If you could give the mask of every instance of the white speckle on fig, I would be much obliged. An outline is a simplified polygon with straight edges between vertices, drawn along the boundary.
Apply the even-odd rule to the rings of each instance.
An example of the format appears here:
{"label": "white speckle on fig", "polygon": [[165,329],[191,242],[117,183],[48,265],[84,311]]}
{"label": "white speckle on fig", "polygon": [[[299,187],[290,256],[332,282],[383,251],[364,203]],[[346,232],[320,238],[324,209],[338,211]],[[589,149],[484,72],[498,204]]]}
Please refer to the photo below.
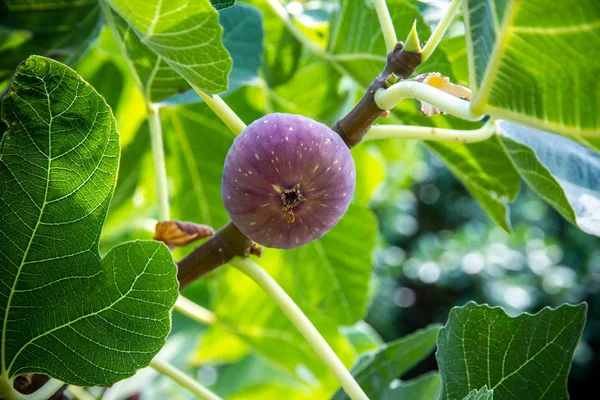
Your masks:
{"label": "white speckle on fig", "polygon": [[[325,125],[302,116],[276,113],[262,118],[249,125],[235,140],[226,158],[222,184],[222,195],[225,206],[234,224],[252,240],[266,247],[289,249],[301,246],[320,237],[333,227],[347,210],[355,188],[355,166],[349,150],[340,137]],[[307,149],[305,143],[312,143],[313,147]],[[291,136],[286,136],[291,131],[295,133]],[[332,164],[339,168],[331,168]],[[332,145],[320,146],[327,143]]]}

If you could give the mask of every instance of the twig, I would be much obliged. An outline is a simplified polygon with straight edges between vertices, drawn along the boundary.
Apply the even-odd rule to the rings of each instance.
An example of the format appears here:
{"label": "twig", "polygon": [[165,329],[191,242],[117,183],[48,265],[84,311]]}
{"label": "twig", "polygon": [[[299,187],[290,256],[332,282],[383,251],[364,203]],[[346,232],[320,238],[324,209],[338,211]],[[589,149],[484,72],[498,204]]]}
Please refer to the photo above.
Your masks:
{"label": "twig", "polygon": [[398,42],[393,51],[388,54],[386,66],[380,74],[371,84],[364,95],[353,109],[344,117],[336,122],[332,128],[335,131],[340,135],[348,147],[352,147],[360,142],[362,138],[375,120],[383,114],[386,110],[379,107],[375,101],[375,95],[378,90],[384,88],[392,73],[398,79],[407,79],[421,63],[421,56],[419,52],[407,52],[403,50],[403,42]]}
{"label": "twig", "polygon": [[180,290],[214,269],[228,262],[235,256],[249,256],[253,243],[248,237],[246,237],[231,221],[212,237],[205,242],[182,260],[178,262],[178,279],[180,283]]}

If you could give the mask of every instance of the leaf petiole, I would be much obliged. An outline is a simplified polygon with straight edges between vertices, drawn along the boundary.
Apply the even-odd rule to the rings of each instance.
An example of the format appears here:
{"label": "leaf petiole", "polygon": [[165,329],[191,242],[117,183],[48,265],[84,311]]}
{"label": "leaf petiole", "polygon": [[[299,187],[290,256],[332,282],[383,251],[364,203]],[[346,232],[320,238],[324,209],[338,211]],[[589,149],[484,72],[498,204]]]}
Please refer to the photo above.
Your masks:
{"label": "leaf petiole", "polygon": [[368,400],[367,396],[350,373],[312,323],[293,300],[265,270],[248,258],[235,257],[230,262],[230,264],[255,281],[273,300],[306,339],[317,354],[330,370],[336,377],[348,395],[353,400]]}
{"label": "leaf petiole", "polygon": [[440,21],[435,28],[429,39],[423,48],[421,52],[422,58],[422,62],[426,61],[436,49],[449,26],[457,12],[460,6],[461,0],[452,0],[446,12]]}
{"label": "leaf petiole", "polygon": [[494,122],[491,120],[478,129],[467,130],[445,129],[433,127],[401,125],[375,125],[370,128],[363,140],[390,139],[398,138],[407,139],[416,139],[430,141],[459,142],[470,143],[484,141],[491,137],[497,130]]}
{"label": "leaf petiole", "polygon": [[23,394],[13,389],[12,390],[12,398],[10,394],[7,399],[10,400],[45,400],[49,398],[57,392],[65,384],[57,379],[50,378],[45,384],[33,393],[29,394]]}
{"label": "leaf petiole", "polygon": [[180,295],[177,300],[175,304],[175,309],[181,313],[187,316],[196,321],[206,325],[213,325],[216,321],[216,317],[214,313],[197,304],[186,298]]}
{"label": "leaf petiole", "polygon": [[148,118],[151,141],[151,145],[156,184],[157,198],[159,209],[159,221],[166,221],[170,220],[170,214],[169,199],[167,175],[162,130],[159,112],[160,108],[156,105],[148,105]]}
{"label": "leaf petiole", "polygon": [[200,398],[206,400],[222,400],[221,398],[211,391],[177,368],[168,363],[158,359],[159,358],[154,358],[150,363],[150,367],[151,367],[158,372],[168,377],[178,384],[182,387],[185,388]]}
{"label": "leaf petiole", "polygon": [[196,92],[237,137],[246,127],[246,125],[232,109],[217,95],[210,95],[198,88],[192,85],[192,87]]}
{"label": "leaf petiole", "polygon": [[481,120],[484,116],[472,113],[469,101],[463,100],[429,85],[420,82],[412,81],[402,81],[393,85],[386,89],[381,88],[375,94],[374,99],[377,106],[383,110],[388,110],[392,109],[401,101],[407,98],[412,98],[429,103],[447,113],[466,120],[475,121]]}
{"label": "leaf petiole", "polygon": [[375,0],[374,4],[386,45],[387,54],[393,51],[395,47],[398,40],[396,34],[390,14],[385,0]]}

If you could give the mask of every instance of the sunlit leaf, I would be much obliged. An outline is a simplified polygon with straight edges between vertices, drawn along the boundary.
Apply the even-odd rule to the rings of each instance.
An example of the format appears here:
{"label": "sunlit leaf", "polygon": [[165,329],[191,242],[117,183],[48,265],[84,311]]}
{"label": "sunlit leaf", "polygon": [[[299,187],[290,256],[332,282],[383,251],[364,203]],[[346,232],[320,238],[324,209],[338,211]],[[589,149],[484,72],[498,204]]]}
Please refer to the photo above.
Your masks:
{"label": "sunlit leaf", "polygon": [[596,53],[600,45],[600,4],[595,0],[579,0],[575,2],[548,2],[544,0],[519,1],[515,0],[464,0],[466,29],[471,75],[471,88],[474,93],[471,108],[476,112],[492,115],[547,131],[565,134],[600,136],[600,120],[596,117],[600,101],[600,92],[597,87],[600,58],[588,56]]}
{"label": "sunlit leaf", "polygon": [[223,31],[218,19],[218,13],[208,0],[179,0],[166,3],[158,0],[133,1],[129,0],[102,0],[103,9],[114,33],[119,36],[125,51],[124,56],[128,57],[138,78],[138,84],[149,101],[161,100],[187,87],[187,83],[181,81],[182,76],[186,81],[211,94],[227,90],[227,79],[232,63],[231,59],[222,42]]}
{"label": "sunlit leaf", "polygon": [[564,305],[555,309],[545,308],[535,315],[523,314],[513,318],[507,315],[504,310],[498,307],[492,308],[486,305],[477,305],[471,302],[463,307],[455,307],[451,312],[448,322],[439,333],[437,357],[443,386],[442,399],[463,399],[473,390],[478,390],[485,386],[492,392],[495,400],[520,398],[525,400],[545,398],[560,399],[568,399],[566,383],[573,355],[585,324],[587,305],[581,304],[576,306]]}
{"label": "sunlit leaf", "polygon": [[[229,53],[233,61],[233,66],[229,75],[228,92],[232,92],[241,86],[253,83],[259,75],[259,69],[263,60],[263,52],[264,32],[262,26],[262,17],[259,10],[249,4],[239,3],[234,7],[223,10],[219,13],[219,21],[224,30],[223,37],[223,44]],[[190,89],[181,94],[176,94],[161,102],[168,105],[173,105],[200,102],[201,99],[194,90]]]}
{"label": "sunlit leaf", "polygon": [[0,143],[0,231],[3,239],[0,243],[0,324],[2,328],[2,387],[7,387],[6,380],[25,373],[43,373],[80,386],[111,385],[116,381],[132,375],[138,369],[148,364],[162,346],[170,329],[170,310],[177,296],[176,268],[168,249],[158,242],[146,241],[128,242],[115,247],[101,260],[98,253],[98,240],[114,189],[119,159],[119,146],[114,117],[104,100],[70,68],[47,58],[32,56],[21,64],[13,79],[10,93],[3,101],[3,119],[10,127]]}

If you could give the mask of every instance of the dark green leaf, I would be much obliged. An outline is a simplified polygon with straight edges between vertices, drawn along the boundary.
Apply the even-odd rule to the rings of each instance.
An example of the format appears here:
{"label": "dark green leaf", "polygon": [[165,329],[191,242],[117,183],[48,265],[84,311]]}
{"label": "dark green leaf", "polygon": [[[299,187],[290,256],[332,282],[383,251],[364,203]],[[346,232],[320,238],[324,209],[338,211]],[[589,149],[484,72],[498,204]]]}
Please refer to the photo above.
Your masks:
{"label": "dark green leaf", "polygon": [[[385,345],[375,352],[365,354],[351,370],[352,374],[368,396],[374,399],[380,399],[383,395],[392,381],[398,378],[423,359],[434,350],[440,326],[433,325],[427,328]],[[344,391],[339,390],[332,400],[340,400],[349,398]]]}
{"label": "dark green leaf", "polygon": [[443,385],[442,399],[462,399],[473,390],[477,390],[486,385],[494,394],[494,399],[568,399],[566,383],[574,351],[578,343],[585,323],[587,306],[582,304],[576,306],[564,305],[556,309],[546,308],[534,315],[523,314],[513,318],[509,316],[499,307],[492,308],[486,305],[478,305],[472,302],[462,307],[456,307],[451,311],[448,322],[439,332],[437,356]]}
{"label": "dark green leaf", "polygon": [[231,7],[235,4],[235,0],[210,0],[211,4],[218,10],[221,10],[225,8]]}
{"label": "dark green leaf", "polygon": [[23,373],[44,373],[69,383],[84,386],[109,386],[148,364],[162,346],[170,329],[170,310],[178,294],[175,265],[167,248],[161,242],[141,241],[125,243],[114,248],[101,261],[98,252],[98,241],[114,189],[119,160],[119,140],[111,110],[101,97],[70,68],[47,58],[33,56],[20,65],[13,79],[10,93],[3,101],[3,118],[9,127],[0,144],[0,280],[0,323],[2,335],[1,387],[11,386],[7,381]]}
{"label": "dark green leaf", "polygon": [[67,0],[59,1],[37,0],[13,0],[9,1],[0,1],[0,82],[10,77],[19,63],[32,54],[46,55],[70,64],[74,63],[85,51],[98,33],[101,22],[100,14],[97,2],[93,1]]}

